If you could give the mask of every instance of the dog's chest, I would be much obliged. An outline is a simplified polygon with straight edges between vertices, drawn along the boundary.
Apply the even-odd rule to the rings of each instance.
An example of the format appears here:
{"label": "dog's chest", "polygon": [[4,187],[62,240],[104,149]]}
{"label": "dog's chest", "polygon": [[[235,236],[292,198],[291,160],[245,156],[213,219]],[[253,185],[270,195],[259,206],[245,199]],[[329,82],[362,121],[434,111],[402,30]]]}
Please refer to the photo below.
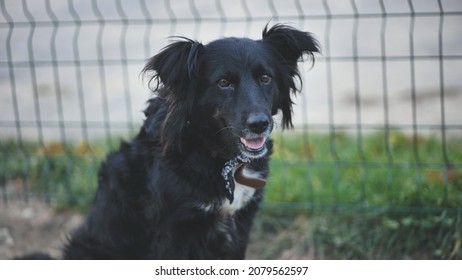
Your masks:
{"label": "dog's chest", "polygon": [[236,182],[235,184],[234,199],[232,203],[226,199],[219,203],[211,203],[203,202],[197,204],[197,208],[207,213],[211,213],[216,212],[223,216],[232,216],[238,211],[246,206],[253,198],[254,194],[256,190],[253,188],[242,185]]}
{"label": "dog's chest", "polygon": [[248,202],[252,199],[255,192],[255,189],[250,187],[245,186],[235,182],[234,200],[231,204],[229,200],[225,199],[222,204],[220,210],[222,214],[228,215],[232,215],[237,211],[241,209],[246,206]]}
{"label": "dog's chest", "polygon": [[[228,216],[232,216],[238,211],[246,207],[246,206],[254,197],[256,190],[255,188],[244,185],[234,180],[235,189],[233,195],[233,202],[231,203],[228,199],[224,199],[219,201],[200,202],[195,206],[206,213],[216,213],[226,217]],[[246,167],[243,171],[247,177],[260,178],[264,178],[264,174],[260,172],[254,171]]]}
{"label": "dog's chest", "polygon": [[[239,183],[235,178],[234,180],[235,187],[234,194],[234,199],[232,203],[227,199],[222,202],[220,209],[220,213],[227,215],[233,215],[237,211],[245,207],[254,197],[256,190],[255,188]],[[261,172],[255,171],[247,167],[242,170],[244,176],[248,178],[264,178],[265,176]]]}

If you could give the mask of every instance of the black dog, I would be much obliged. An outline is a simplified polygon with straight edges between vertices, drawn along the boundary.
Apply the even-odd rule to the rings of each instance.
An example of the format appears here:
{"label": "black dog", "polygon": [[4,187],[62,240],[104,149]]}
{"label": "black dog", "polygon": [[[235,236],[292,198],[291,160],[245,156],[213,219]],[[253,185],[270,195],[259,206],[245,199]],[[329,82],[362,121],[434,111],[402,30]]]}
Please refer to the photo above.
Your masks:
{"label": "black dog", "polygon": [[244,259],[252,222],[262,197],[262,189],[268,174],[268,162],[272,147],[269,136],[273,128],[273,115],[282,112],[282,127],[291,127],[292,94],[298,90],[294,79],[299,78],[297,62],[305,53],[311,56],[319,50],[316,40],[309,34],[284,25],[276,25],[269,29],[265,27],[262,40],[227,38],[214,41],[206,45],[184,38],[168,46],[150,60],[144,68],[144,73],[153,74],[151,81],[157,96],[149,101],[145,122],[138,135],[129,143],[123,143],[118,151],[109,155],[101,167],[97,192],[85,223],[72,234],[64,252],[65,259]]}

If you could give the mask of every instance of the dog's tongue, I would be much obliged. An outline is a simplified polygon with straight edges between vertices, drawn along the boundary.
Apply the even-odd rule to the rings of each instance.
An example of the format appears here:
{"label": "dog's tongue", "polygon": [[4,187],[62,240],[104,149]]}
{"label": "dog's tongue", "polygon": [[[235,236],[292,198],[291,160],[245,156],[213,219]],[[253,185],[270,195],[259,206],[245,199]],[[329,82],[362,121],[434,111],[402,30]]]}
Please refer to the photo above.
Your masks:
{"label": "dog's tongue", "polygon": [[247,149],[254,150],[260,150],[265,144],[265,139],[262,137],[257,138],[253,139],[246,139],[241,137],[240,139],[242,143],[246,146]]}

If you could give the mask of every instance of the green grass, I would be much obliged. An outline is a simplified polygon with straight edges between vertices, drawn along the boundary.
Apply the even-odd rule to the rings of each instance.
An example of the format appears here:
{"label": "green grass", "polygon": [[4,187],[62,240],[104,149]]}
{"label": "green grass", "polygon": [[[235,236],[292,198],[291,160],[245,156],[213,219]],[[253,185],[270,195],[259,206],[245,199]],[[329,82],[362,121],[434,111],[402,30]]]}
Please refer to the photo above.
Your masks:
{"label": "green grass", "polygon": [[[314,133],[307,134],[292,132],[274,136],[274,151],[270,165],[270,178],[265,190],[265,201],[255,223],[249,250],[249,257],[266,259],[285,258],[351,259],[462,259],[462,138],[449,138],[444,146],[438,136],[426,136],[412,137],[398,131],[394,131],[387,136],[382,133],[365,134],[359,144],[355,135],[339,133],[333,136]],[[48,143],[44,146],[34,142],[17,142],[10,140],[0,140],[0,186],[8,186],[5,191],[0,190],[0,196],[9,199],[16,195],[22,196],[26,193],[51,201],[58,210],[63,208],[86,211],[95,190],[99,165],[109,151],[108,146],[117,147],[119,140],[114,139],[109,146],[107,141],[99,140],[88,143]]]}
{"label": "green grass", "polygon": [[0,144],[1,159],[0,166],[0,181],[14,186],[7,191],[12,195],[26,195],[39,197],[51,202],[57,207],[71,208],[84,211],[86,210],[96,188],[97,173],[101,162],[108,150],[103,141],[96,141],[92,143],[68,143],[64,146],[58,143],[49,143],[45,145],[40,145],[35,142],[25,142],[19,143],[9,140],[2,140]]}
{"label": "green grass", "polygon": [[439,214],[383,213],[331,212],[318,211],[310,214],[302,213],[290,215],[286,213],[276,213],[272,211],[262,211],[258,214],[251,236],[248,253],[248,257],[252,259],[394,259],[462,259],[462,210],[456,216],[443,211]]}
{"label": "green grass", "polygon": [[456,208],[462,206],[462,139],[451,139],[446,142],[446,154],[449,155],[447,161],[443,155],[443,147],[440,140],[434,136],[413,138],[395,131],[388,138],[388,148],[384,135],[379,133],[365,136],[360,147],[353,135],[339,134],[331,138],[326,135],[318,134],[311,135],[293,134],[276,138],[275,152],[271,162],[271,173],[265,201],[303,204],[307,203],[311,206],[320,206],[368,208],[410,208],[417,207],[440,208]]}
{"label": "green grass", "polygon": [[[386,138],[380,133],[365,135],[360,146],[354,135],[344,134],[336,134],[333,138],[325,134],[286,133],[274,136],[275,146],[270,168],[270,176],[265,198],[267,204],[288,205],[292,207],[370,208],[374,209],[391,208],[459,208],[462,204],[462,139],[451,139],[446,142],[445,152],[449,157],[445,159],[441,141],[435,136],[420,137],[414,138],[399,132],[393,132]],[[37,194],[66,206],[85,207],[94,192],[99,165],[109,150],[107,141],[99,140],[89,143],[49,143],[43,146],[33,142],[24,142],[20,144],[11,140],[1,140],[0,145],[0,179],[4,182],[13,182],[28,189],[33,194]],[[117,147],[119,140],[114,139],[110,146]]]}

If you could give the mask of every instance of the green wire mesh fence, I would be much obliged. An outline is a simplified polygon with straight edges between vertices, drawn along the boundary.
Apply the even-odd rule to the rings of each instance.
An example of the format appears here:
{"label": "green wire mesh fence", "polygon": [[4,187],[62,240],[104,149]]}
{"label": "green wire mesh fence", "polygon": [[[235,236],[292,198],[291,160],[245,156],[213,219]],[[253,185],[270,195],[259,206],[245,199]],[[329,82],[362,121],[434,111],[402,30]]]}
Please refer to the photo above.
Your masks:
{"label": "green wire mesh fence", "polygon": [[462,4],[458,1],[371,1],[285,0],[231,1],[217,0],[147,1],[95,1],[85,0],[51,1],[4,0],[0,2],[0,99],[0,194],[5,205],[12,199],[27,200],[31,197],[73,205],[87,205],[92,198],[99,163],[107,151],[116,148],[120,137],[127,138],[134,134],[143,120],[142,110],[150,94],[139,74],[146,60],[169,42],[169,35],[185,36],[205,42],[224,36],[231,36],[259,38],[262,29],[266,23],[285,23],[313,33],[321,43],[323,53],[317,57],[314,68],[300,63],[304,86],[294,110],[296,130],[275,133],[276,148],[272,163],[270,185],[267,190],[266,207],[309,209],[354,209],[372,211],[460,211],[462,203],[462,82],[460,76],[462,69]]}

